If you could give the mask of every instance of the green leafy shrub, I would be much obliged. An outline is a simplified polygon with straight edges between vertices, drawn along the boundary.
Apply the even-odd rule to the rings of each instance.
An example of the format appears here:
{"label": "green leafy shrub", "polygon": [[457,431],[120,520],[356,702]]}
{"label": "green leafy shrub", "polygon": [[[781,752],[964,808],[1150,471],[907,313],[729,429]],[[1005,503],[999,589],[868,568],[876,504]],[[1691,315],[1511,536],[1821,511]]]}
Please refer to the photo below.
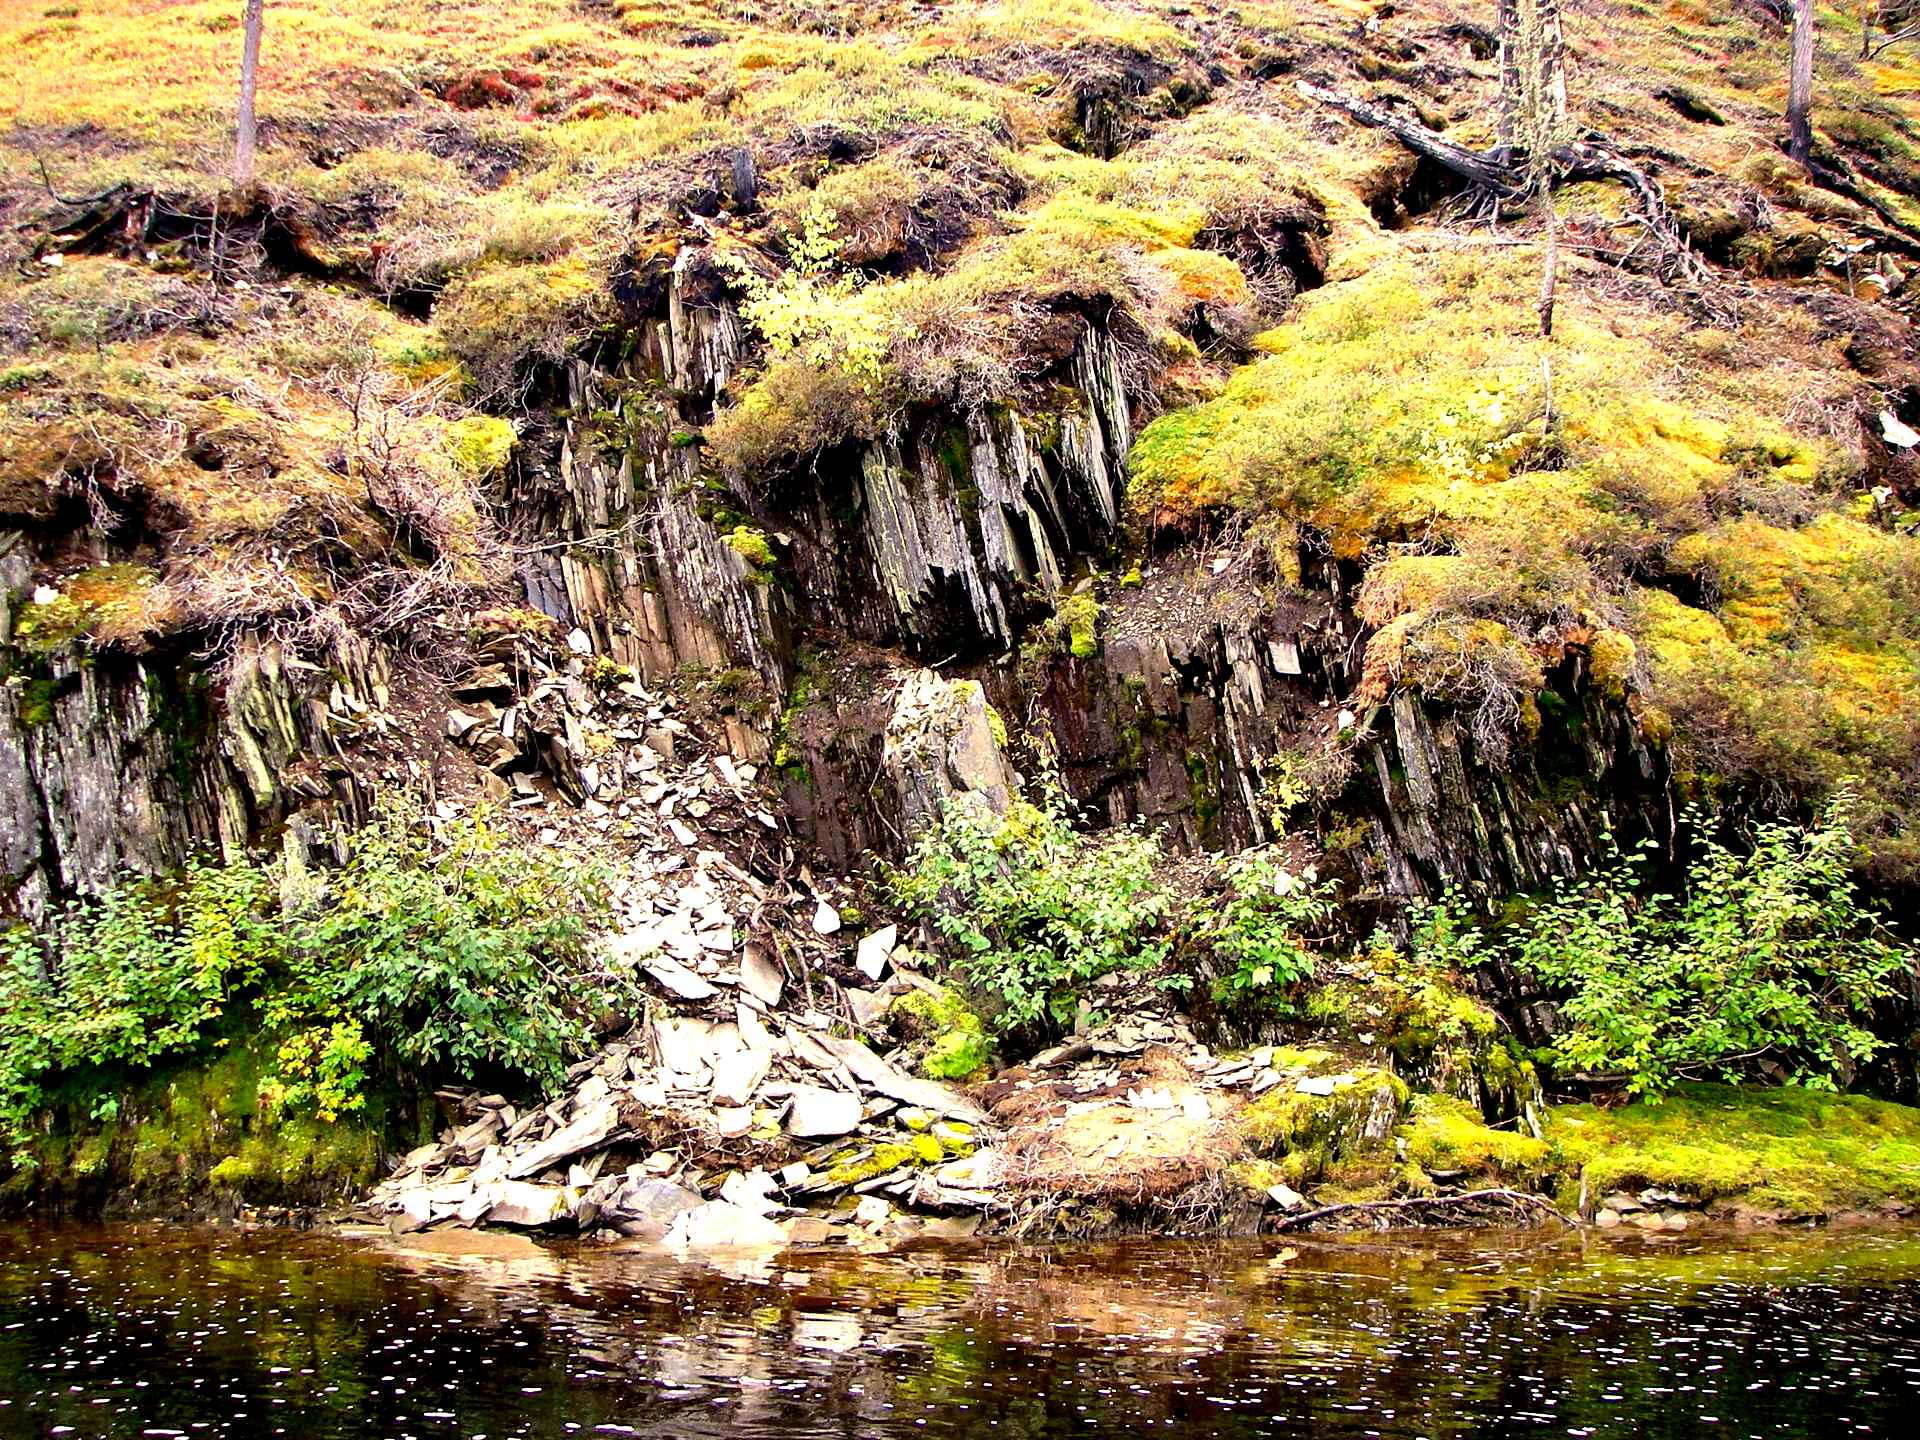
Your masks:
{"label": "green leafy shrub", "polygon": [[1319,881],[1311,868],[1297,876],[1263,853],[1252,852],[1238,857],[1228,869],[1226,894],[1219,906],[1199,927],[1199,938],[1226,967],[1213,983],[1213,998],[1222,1008],[1235,1013],[1274,1012],[1284,1008],[1287,990],[1314,974],[1314,959],[1300,938],[1303,931],[1325,923],[1333,914],[1332,885]]}
{"label": "green leafy shrub", "polygon": [[[222,867],[196,861],[171,885],[148,881],[123,884],[95,903],[70,906],[57,917],[44,950],[25,927],[0,934],[0,1138],[16,1137],[42,1103],[45,1085],[64,1071],[145,1066],[195,1044],[236,995],[255,986],[279,958],[281,939],[265,910],[272,893],[266,873],[251,866]],[[112,1106],[103,1094],[95,1108]]]}
{"label": "green leafy shrub", "polygon": [[128,879],[98,899],[68,906],[39,937],[22,927],[0,934],[0,1138],[17,1144],[56,1083],[90,1095],[95,1114],[111,1114],[115,1087],[130,1073],[214,1043],[222,1015],[249,1006],[278,1045],[277,1071],[259,1086],[267,1111],[312,1113],[324,1121],[361,1109],[374,1074],[507,1072],[537,1083],[553,1082],[588,1037],[580,998],[620,982],[594,968],[593,937],[608,917],[606,876],[556,853],[517,847],[480,818],[446,822],[432,835],[416,813],[395,805],[350,839],[349,855],[312,908],[280,911],[276,873],[245,858],[226,865],[196,860],[172,880]]}
{"label": "green leafy shrub", "polygon": [[1856,891],[1852,870],[1854,851],[1843,795],[1812,826],[1772,823],[1757,826],[1750,851],[1736,851],[1708,831],[1698,811],[1689,816],[1699,840],[1682,895],[1644,894],[1645,852],[1613,857],[1501,928],[1485,931],[1466,924],[1459,901],[1448,896],[1416,917],[1415,952],[1455,965],[1499,957],[1565,995],[1554,1053],[1565,1070],[1622,1077],[1629,1092],[1656,1097],[1681,1080],[1785,1074],[1793,1083],[1830,1089],[1851,1064],[1870,1057],[1882,1044],[1862,1024],[1869,1008],[1915,960]]}
{"label": "green leafy shrub", "polygon": [[317,1028],[322,1036],[304,1042],[310,1062],[300,1067],[288,1098],[333,1098],[331,1077],[351,1072],[355,1047],[339,1026],[356,1026],[399,1064],[422,1071],[502,1069],[541,1083],[557,1082],[568,1057],[582,1049],[588,1036],[575,1000],[578,983],[589,974],[594,933],[607,921],[605,876],[556,854],[513,847],[482,818],[444,826],[436,838],[406,809],[391,807],[352,837],[349,857],[322,908],[291,920],[287,983],[267,999],[267,1022],[302,1034]]}
{"label": "green leafy shrub", "polygon": [[1173,896],[1158,880],[1164,853],[1158,841],[1138,827],[1091,838],[1073,829],[1068,799],[1056,785],[1046,785],[1034,800],[1019,800],[1004,818],[965,798],[948,804],[916,841],[904,867],[886,875],[895,898],[913,917],[928,922],[949,942],[954,968],[962,978],[999,998],[1004,1007],[995,1020],[1003,1031],[1047,1031],[1070,1023],[1087,986],[1117,971],[1148,973],[1161,967],[1170,950],[1161,928],[1173,909]]}

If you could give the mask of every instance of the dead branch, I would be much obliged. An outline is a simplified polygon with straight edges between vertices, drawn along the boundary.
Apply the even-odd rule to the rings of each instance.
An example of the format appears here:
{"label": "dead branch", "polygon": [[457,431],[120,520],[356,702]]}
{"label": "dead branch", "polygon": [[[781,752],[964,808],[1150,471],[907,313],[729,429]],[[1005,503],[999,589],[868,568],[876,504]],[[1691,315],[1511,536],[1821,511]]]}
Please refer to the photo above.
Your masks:
{"label": "dead branch", "polygon": [[1276,1226],[1277,1231],[1293,1231],[1319,1220],[1345,1214],[1388,1215],[1398,1213],[1422,1213],[1435,1210],[1470,1209],[1488,1205],[1548,1215],[1568,1226],[1573,1223],[1544,1197],[1510,1189],[1495,1188],[1448,1196],[1413,1197],[1396,1200],[1350,1202],[1325,1206],[1280,1220]]}
{"label": "dead branch", "polygon": [[[1519,201],[1528,194],[1525,167],[1516,163],[1512,149],[1472,150],[1456,144],[1428,128],[1377,105],[1300,80],[1295,87],[1302,96],[1339,109],[1364,126],[1385,130],[1413,152],[1428,158],[1498,201]],[[1555,183],[1607,178],[1623,184],[1633,194],[1643,222],[1661,250],[1661,274],[1670,281],[1701,285],[1709,279],[1707,269],[1689,247],[1657,185],[1644,172],[1602,142],[1588,141],[1565,144],[1553,152]]]}

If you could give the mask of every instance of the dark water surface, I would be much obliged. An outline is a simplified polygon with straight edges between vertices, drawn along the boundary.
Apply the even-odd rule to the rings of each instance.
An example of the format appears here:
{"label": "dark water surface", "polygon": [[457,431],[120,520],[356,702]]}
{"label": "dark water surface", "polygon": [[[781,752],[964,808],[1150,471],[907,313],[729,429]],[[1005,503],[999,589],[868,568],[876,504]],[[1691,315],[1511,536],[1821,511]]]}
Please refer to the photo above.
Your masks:
{"label": "dark water surface", "polygon": [[965,1246],[882,1257],[803,1255],[729,1274],[625,1253],[492,1258],[411,1255],[337,1236],[112,1226],[0,1229],[0,1437],[212,1437],[881,1436],[1789,1436],[1920,1436],[1920,1234],[1878,1231],[1702,1238],[1488,1236],[1353,1242],[1144,1242],[1046,1249]]}

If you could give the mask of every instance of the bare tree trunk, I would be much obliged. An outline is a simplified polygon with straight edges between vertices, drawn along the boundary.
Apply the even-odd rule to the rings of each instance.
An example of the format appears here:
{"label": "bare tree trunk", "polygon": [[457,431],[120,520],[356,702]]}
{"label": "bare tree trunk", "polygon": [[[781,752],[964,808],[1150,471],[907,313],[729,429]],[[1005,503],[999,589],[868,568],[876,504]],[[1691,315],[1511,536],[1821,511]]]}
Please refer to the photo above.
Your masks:
{"label": "bare tree trunk", "polygon": [[1789,155],[1804,168],[1810,168],[1812,143],[1810,110],[1814,63],[1814,20],[1811,0],[1792,0],[1792,15],[1789,90],[1786,117],[1789,133]]}
{"label": "bare tree trunk", "polygon": [[253,183],[257,132],[255,101],[264,0],[246,0],[236,139],[232,180],[238,188]]}
{"label": "bare tree trunk", "polygon": [[1498,49],[1500,73],[1497,144],[1504,149],[1509,149],[1514,145],[1521,99],[1519,0],[1499,0],[1498,17]]}
{"label": "bare tree trunk", "polygon": [[1550,338],[1552,334],[1557,285],[1558,253],[1558,218],[1549,187],[1543,185],[1540,192],[1540,203],[1544,214],[1546,234],[1542,282],[1538,310],[1540,332],[1543,338]]}
{"label": "bare tree trunk", "polygon": [[1861,42],[1859,58],[1866,59],[1871,55],[1871,42],[1879,0],[1862,0],[1860,8]]}

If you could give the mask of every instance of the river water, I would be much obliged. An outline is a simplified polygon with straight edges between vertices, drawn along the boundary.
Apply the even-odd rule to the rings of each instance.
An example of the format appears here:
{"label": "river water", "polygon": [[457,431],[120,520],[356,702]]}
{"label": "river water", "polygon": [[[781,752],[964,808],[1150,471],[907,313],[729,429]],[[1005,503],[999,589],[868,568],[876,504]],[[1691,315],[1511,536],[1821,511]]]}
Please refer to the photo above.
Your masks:
{"label": "river water", "polygon": [[1920,1232],[1878,1231],[1709,1237],[1516,1234],[1324,1241],[1140,1242],[1046,1248],[966,1244],[881,1256],[796,1254],[722,1271],[634,1253],[537,1252],[500,1241],[501,1256],[417,1254],[338,1235],[123,1226],[0,1228],[0,1437],[507,1437],[1240,1436],[1909,1436],[1920,1434]]}

